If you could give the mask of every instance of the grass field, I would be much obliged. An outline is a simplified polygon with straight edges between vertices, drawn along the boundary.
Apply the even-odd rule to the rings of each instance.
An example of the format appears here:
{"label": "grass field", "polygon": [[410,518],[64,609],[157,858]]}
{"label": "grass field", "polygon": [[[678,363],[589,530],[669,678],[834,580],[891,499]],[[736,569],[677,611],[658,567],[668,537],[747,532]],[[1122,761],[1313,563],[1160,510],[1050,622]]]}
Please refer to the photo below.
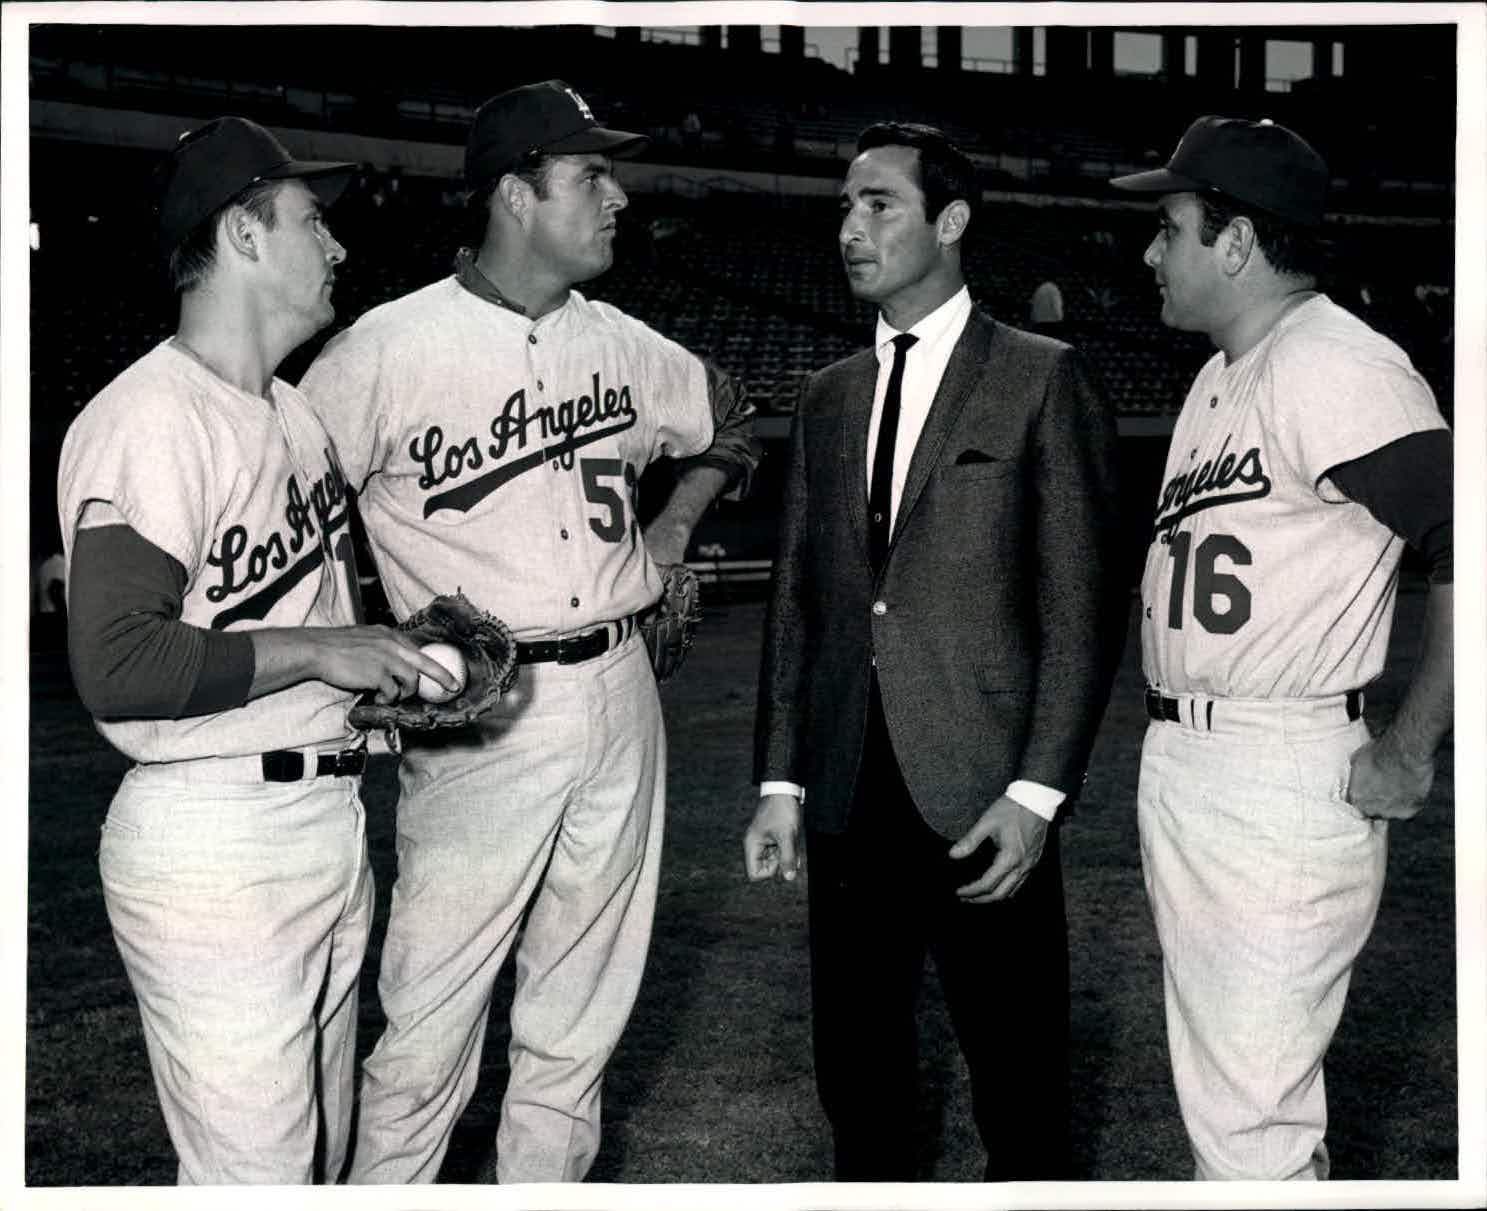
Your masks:
{"label": "grass field", "polygon": [[[812,1084],[803,886],[749,886],[742,873],[741,836],[753,804],[748,767],[762,606],[714,600],[689,665],[664,691],[671,744],[669,822],[655,937],[640,1001],[605,1082],[605,1141],[590,1180],[628,1183],[821,1181],[830,1177],[829,1143]],[[132,996],[108,930],[96,867],[98,828],[126,763],[100,740],[73,694],[60,653],[35,652],[31,692],[29,880],[25,1176],[28,1186],[172,1184],[176,1166],[154,1095]],[[1071,936],[1075,1149],[1084,1176],[1097,1180],[1182,1180],[1191,1167],[1169,1077],[1162,1020],[1160,959],[1142,888],[1133,808],[1142,729],[1137,645],[1133,635],[1096,750],[1083,804],[1063,835]],[[1453,836],[1453,748],[1448,742],[1428,811],[1392,832],[1389,879],[1373,937],[1360,962],[1327,1072],[1335,1178],[1444,1179],[1456,1178],[1456,1059]],[[981,1166],[961,1063],[932,979],[925,984],[922,1117],[927,1179],[973,1182]],[[491,1148],[504,1080],[509,973],[498,986],[479,1091],[458,1127],[441,1181],[493,1181]],[[369,832],[378,882],[378,914],[363,983],[360,1050],[369,1050],[381,1028],[374,971],[392,879],[395,779],[385,759],[366,778]],[[1423,596],[1402,594],[1390,675],[1369,691],[1368,718],[1387,719],[1398,697],[1418,631]]]}

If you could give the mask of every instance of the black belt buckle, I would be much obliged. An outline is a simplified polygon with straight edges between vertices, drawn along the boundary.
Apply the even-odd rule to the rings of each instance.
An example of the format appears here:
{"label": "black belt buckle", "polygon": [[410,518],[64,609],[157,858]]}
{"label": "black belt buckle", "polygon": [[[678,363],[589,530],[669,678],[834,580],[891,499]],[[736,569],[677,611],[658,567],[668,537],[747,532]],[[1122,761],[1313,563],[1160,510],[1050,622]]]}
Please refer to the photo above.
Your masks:
{"label": "black belt buckle", "polygon": [[600,628],[589,632],[559,640],[557,644],[558,650],[556,661],[560,664],[578,663],[599,655],[606,651],[609,645],[607,628]]}
{"label": "black belt buckle", "polygon": [[361,775],[365,770],[367,762],[367,749],[362,746],[335,752],[318,754],[316,776],[348,777]]}
{"label": "black belt buckle", "polygon": [[553,662],[563,665],[578,663],[602,654],[609,648],[609,631],[606,626],[591,631],[557,640],[519,642],[517,646],[519,663]]}
{"label": "black belt buckle", "polygon": [[1151,687],[1147,687],[1144,692],[1144,701],[1147,714],[1152,720],[1178,722],[1180,718],[1177,699],[1167,697]]}
{"label": "black belt buckle", "polygon": [[[364,745],[336,752],[318,754],[314,777],[335,777],[358,776],[364,772],[367,761],[367,751]],[[281,750],[261,753],[262,775],[265,782],[296,782],[305,778],[305,758],[302,752]]]}

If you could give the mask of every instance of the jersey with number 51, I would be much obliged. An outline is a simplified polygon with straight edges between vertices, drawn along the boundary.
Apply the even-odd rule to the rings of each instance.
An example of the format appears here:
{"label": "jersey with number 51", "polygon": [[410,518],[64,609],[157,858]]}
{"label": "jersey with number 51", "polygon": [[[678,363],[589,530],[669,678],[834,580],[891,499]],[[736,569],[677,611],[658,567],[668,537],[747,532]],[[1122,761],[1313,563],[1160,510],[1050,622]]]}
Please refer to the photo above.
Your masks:
{"label": "jersey with number 51", "polygon": [[1320,294],[1289,311],[1258,344],[1228,365],[1218,353],[1198,373],[1173,431],[1142,583],[1142,651],[1146,681],[1163,692],[1246,698],[1306,697],[1341,693],[1370,683],[1384,668],[1403,541],[1333,486],[1327,472],[1414,432],[1446,427],[1429,388],[1399,347]]}
{"label": "jersey with number 51", "polygon": [[715,433],[704,365],[698,357],[623,312],[573,291],[559,308],[535,320],[475,296],[452,276],[372,310],[327,345],[300,383],[333,436],[349,482],[360,491],[359,505],[389,603],[397,617],[406,617],[433,596],[458,589],[505,620],[519,638],[573,631],[639,611],[658,599],[661,580],[641,540],[635,504],[640,474],[658,456],[686,457],[707,450]]}

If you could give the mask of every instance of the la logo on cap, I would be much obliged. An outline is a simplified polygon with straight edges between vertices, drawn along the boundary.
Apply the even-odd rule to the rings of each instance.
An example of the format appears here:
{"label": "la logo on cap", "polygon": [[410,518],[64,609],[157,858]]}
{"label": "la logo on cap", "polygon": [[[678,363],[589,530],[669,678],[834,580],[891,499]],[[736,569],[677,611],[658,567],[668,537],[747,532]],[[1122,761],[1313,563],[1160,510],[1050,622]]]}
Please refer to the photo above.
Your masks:
{"label": "la logo on cap", "polygon": [[575,103],[585,120],[592,122],[597,121],[589,107],[579,94],[571,88],[566,88],[565,91]]}

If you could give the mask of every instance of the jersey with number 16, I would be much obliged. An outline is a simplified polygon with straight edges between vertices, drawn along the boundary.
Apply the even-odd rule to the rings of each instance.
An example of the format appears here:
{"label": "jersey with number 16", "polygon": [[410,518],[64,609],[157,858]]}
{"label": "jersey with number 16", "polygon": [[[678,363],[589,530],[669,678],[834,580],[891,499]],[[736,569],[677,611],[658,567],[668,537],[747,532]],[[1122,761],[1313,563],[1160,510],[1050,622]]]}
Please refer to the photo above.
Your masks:
{"label": "jersey with number 16", "polygon": [[1383,670],[1403,542],[1331,483],[1326,472],[1414,432],[1446,427],[1429,388],[1396,345],[1320,294],[1288,312],[1257,345],[1229,364],[1217,353],[1196,377],[1174,429],[1142,583],[1142,649],[1146,681],[1163,692],[1246,698],[1308,697],[1341,693],[1367,684]]}

